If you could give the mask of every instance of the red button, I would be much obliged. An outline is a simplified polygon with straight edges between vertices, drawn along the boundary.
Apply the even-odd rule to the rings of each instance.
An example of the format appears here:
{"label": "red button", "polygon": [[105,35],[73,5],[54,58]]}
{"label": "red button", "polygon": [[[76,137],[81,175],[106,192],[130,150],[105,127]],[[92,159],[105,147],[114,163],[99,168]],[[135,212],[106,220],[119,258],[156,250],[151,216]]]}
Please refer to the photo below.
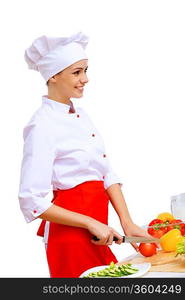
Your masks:
{"label": "red button", "polygon": [[77,117],[79,118],[80,116],[78,113]]}
{"label": "red button", "polygon": [[92,134],[92,137],[95,137],[95,134]]}
{"label": "red button", "polygon": [[35,213],[37,213],[37,210],[32,211]]}
{"label": "red button", "polygon": [[103,157],[106,157],[106,154],[103,154]]}

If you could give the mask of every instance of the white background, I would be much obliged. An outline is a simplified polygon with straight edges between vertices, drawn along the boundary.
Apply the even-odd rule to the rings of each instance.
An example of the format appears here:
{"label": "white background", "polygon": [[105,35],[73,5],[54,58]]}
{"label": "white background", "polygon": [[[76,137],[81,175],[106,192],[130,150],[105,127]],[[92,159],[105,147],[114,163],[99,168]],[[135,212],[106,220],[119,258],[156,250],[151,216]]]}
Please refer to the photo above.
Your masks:
{"label": "white background", "polygon": [[[23,145],[22,132],[24,126],[41,103],[41,96],[47,93],[44,81],[39,73],[28,69],[23,57],[24,51],[34,39],[44,34],[52,36],[67,36],[80,31],[90,36],[87,52],[89,59],[89,82],[81,99],[74,99],[74,105],[83,107],[89,114],[103,136],[108,154],[115,172],[122,178],[125,198],[134,222],[142,226],[162,212],[170,210],[170,197],[175,194],[185,192],[184,180],[185,168],[185,140],[184,136],[185,124],[185,84],[185,1],[171,0],[129,0],[102,1],[71,0],[7,1],[0,8],[1,52],[0,76],[1,88],[0,107],[1,149],[0,161],[1,171],[1,201],[0,230],[1,234],[0,259],[0,277],[49,277],[44,247],[41,239],[35,235],[40,221],[39,219],[27,225],[20,210],[17,198]],[[132,246],[123,244],[111,246],[119,261],[134,252]],[[122,233],[118,218],[110,206],[110,225]]]}

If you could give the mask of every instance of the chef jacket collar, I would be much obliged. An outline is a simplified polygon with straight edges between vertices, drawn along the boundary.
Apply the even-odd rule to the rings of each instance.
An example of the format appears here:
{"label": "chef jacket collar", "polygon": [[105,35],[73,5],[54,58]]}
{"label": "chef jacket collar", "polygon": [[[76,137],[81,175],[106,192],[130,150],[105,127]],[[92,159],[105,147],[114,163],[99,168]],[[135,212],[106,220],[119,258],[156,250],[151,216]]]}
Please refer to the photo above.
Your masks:
{"label": "chef jacket collar", "polygon": [[42,96],[43,103],[45,103],[49,105],[52,109],[66,113],[69,113],[70,107],[73,107],[73,104],[71,100],[70,102],[70,106],[69,104],[65,104],[54,100],[53,99],[49,99],[47,95],[43,95],[45,96]]}

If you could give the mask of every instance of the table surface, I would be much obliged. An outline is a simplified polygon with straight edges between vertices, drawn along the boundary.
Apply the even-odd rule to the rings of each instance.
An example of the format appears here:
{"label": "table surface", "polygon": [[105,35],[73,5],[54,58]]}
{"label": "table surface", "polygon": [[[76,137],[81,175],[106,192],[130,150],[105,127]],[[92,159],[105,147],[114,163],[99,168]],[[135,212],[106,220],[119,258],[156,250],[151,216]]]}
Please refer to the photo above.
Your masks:
{"label": "table surface", "polygon": [[[162,277],[166,278],[168,277],[169,278],[174,278],[176,277],[185,278],[185,271],[184,273],[182,272],[149,272],[151,271],[148,272],[141,277],[145,278],[143,277],[148,278],[155,278],[153,277],[158,278],[156,277],[160,278],[164,278]],[[137,257],[141,255],[137,254],[133,253],[135,254],[129,256],[123,259],[125,260],[129,260]]]}

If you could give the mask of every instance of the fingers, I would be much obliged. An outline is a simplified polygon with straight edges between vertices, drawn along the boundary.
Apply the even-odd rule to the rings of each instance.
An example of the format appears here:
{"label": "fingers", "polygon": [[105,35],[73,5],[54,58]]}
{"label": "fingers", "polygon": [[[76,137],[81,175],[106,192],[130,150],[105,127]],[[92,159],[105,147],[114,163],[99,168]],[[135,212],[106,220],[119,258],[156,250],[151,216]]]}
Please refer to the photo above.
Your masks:
{"label": "fingers", "polygon": [[[155,244],[157,248],[160,248],[160,243],[155,242],[154,244]],[[147,233],[147,235],[148,237],[153,239],[154,237],[151,235]]]}
{"label": "fingers", "polygon": [[[154,237],[148,233],[148,232],[144,230],[142,233],[144,234],[140,235],[141,236],[149,238],[154,239]],[[139,246],[135,243],[131,243],[131,244],[136,251],[138,252],[139,250]],[[156,242],[153,243],[155,244],[157,248],[160,248],[160,244]]]}
{"label": "fingers", "polygon": [[111,234],[108,239],[106,245],[112,245],[114,236],[115,235]]}
{"label": "fingers", "polygon": [[112,230],[110,229],[99,237],[100,236],[97,236],[99,240],[97,241],[96,241],[92,239],[91,241],[93,244],[100,245],[111,245],[113,241],[113,236],[114,238]]}
{"label": "fingers", "polygon": [[112,228],[111,235],[109,237],[107,242],[106,245],[112,245],[114,237],[118,238],[116,239],[118,240],[114,242],[117,244],[121,244],[123,241],[123,237],[117,232],[113,229]]}
{"label": "fingers", "polygon": [[135,243],[131,243],[131,244],[136,251],[138,252],[139,250],[139,248],[137,244]]}
{"label": "fingers", "polygon": [[112,245],[114,237],[115,237],[119,240],[115,241],[116,244],[121,244],[123,240],[123,237],[118,233],[111,228],[109,228],[109,231],[105,233],[105,234],[100,237],[98,237],[99,239],[100,240],[96,241],[92,239],[91,241],[93,244],[100,245]]}
{"label": "fingers", "polygon": [[121,244],[123,241],[123,236],[122,236],[116,232],[114,232],[114,236],[119,240],[115,241],[116,244]]}
{"label": "fingers", "polygon": [[116,239],[118,240],[114,242],[117,244],[121,244],[123,242],[123,238],[120,234],[115,231],[113,231],[113,233],[111,237],[109,242],[111,242],[107,244],[110,245],[112,245],[114,237],[118,238]]}
{"label": "fingers", "polygon": [[98,237],[98,239],[100,240],[96,241],[92,239],[91,240],[92,243],[96,245],[106,245],[107,241],[107,237],[100,237],[102,238]]}

